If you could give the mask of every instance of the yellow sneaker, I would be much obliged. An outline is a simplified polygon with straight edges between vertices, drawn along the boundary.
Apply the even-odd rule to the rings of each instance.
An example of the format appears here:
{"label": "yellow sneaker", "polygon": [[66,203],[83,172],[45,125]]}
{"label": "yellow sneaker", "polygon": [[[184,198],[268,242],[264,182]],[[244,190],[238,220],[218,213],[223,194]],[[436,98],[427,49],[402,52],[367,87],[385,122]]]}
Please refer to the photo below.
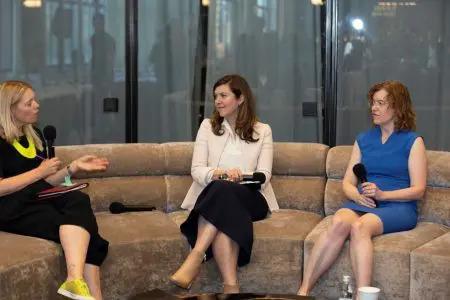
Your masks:
{"label": "yellow sneaker", "polygon": [[74,279],[76,280],[69,281],[65,281],[60,287],[57,292],[59,294],[67,297],[72,299],[81,300],[96,300],[91,296],[87,283],[82,279]]}

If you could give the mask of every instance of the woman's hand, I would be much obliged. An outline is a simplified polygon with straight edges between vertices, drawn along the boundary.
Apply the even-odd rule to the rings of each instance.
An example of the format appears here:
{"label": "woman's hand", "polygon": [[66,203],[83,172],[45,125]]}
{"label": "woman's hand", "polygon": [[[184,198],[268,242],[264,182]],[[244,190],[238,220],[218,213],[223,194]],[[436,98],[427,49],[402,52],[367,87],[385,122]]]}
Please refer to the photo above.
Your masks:
{"label": "woman's hand", "polygon": [[97,171],[102,171],[106,170],[109,164],[108,160],[105,158],[100,158],[96,156],[92,155],[85,155],[73,161],[70,165],[70,170],[72,173],[76,173],[80,171],[88,172]]}
{"label": "woman's hand", "polygon": [[56,157],[52,158],[43,160],[37,169],[38,169],[41,178],[45,178],[56,173],[60,168],[61,164],[61,161]]}
{"label": "woman's hand", "polygon": [[232,168],[234,169],[229,169],[225,171],[225,172],[227,176],[227,180],[234,181],[232,182],[237,182],[242,181],[243,177],[242,171],[238,168]]}
{"label": "woman's hand", "polygon": [[361,194],[360,193],[360,197],[355,201],[356,203],[367,207],[374,208],[376,207],[376,205],[375,201],[371,198],[365,196]]}
{"label": "woman's hand", "polygon": [[377,200],[382,200],[383,195],[383,191],[379,189],[375,183],[367,182],[365,182],[361,184],[361,193],[363,196]]}

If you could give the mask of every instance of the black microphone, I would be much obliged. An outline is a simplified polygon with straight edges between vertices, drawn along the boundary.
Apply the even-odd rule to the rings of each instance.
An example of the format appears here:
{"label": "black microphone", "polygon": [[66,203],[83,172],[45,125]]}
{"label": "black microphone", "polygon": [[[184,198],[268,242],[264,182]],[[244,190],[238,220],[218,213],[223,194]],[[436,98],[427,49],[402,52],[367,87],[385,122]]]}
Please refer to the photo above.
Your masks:
{"label": "black microphone", "polygon": [[[354,165],[353,170],[354,173],[358,179],[359,182],[362,183],[367,182],[367,172],[364,165],[361,163],[359,163]],[[376,207],[378,206],[377,200],[373,199],[374,202]]]}
{"label": "black microphone", "polygon": [[118,214],[126,212],[136,212],[147,211],[151,211],[157,209],[153,206],[139,205],[125,205],[120,202],[112,202],[109,207],[110,212],[114,214]]}
{"label": "black microphone", "polygon": [[360,183],[363,183],[368,181],[367,178],[367,172],[364,165],[361,163],[357,163],[359,164],[355,164],[353,168],[353,171],[357,178]]}
{"label": "black microphone", "polygon": [[43,134],[46,141],[48,150],[47,155],[47,156],[49,159],[54,157],[55,155],[54,142],[56,138],[56,129],[55,127],[51,125],[47,125],[43,130]]}
{"label": "black microphone", "polygon": [[264,173],[260,172],[254,172],[253,174],[249,175],[243,175],[243,177],[242,181],[257,181],[261,184],[262,184],[266,181],[266,177]]}

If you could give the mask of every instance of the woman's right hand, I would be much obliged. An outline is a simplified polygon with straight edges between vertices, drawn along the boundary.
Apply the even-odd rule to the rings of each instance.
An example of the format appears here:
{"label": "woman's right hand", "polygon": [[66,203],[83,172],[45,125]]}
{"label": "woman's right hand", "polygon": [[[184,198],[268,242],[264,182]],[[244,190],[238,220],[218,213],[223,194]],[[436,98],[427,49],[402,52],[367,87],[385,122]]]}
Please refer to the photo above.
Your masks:
{"label": "woman's right hand", "polygon": [[41,178],[45,178],[56,173],[60,168],[61,164],[61,162],[58,158],[54,157],[54,158],[43,160],[37,169],[38,169]]}
{"label": "woman's right hand", "polygon": [[356,203],[367,207],[374,208],[376,207],[376,205],[375,201],[371,198],[365,196],[361,194],[359,194],[360,197],[355,201]]}

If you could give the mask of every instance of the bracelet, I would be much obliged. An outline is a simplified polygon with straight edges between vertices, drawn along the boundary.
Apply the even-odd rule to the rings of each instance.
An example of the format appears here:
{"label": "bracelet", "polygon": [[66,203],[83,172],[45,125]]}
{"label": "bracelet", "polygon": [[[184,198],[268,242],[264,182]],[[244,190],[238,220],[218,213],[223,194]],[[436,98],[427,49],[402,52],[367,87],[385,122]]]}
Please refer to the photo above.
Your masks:
{"label": "bracelet", "polygon": [[69,177],[73,176],[73,173],[70,169],[70,165],[69,163],[66,167],[66,169],[68,176],[71,176]]}

